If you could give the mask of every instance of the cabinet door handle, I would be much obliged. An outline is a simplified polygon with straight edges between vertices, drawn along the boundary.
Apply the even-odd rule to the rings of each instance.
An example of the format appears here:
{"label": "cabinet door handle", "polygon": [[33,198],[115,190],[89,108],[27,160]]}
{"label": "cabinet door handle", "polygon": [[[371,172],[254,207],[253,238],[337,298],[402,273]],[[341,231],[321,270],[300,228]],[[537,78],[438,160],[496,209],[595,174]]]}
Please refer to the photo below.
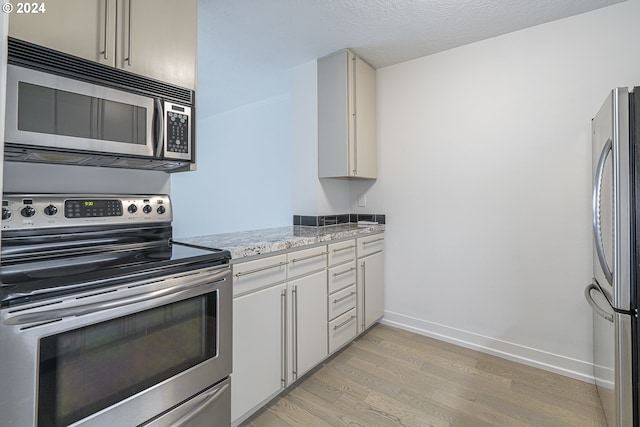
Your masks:
{"label": "cabinet door handle", "polygon": [[353,172],[354,176],[358,176],[358,143],[357,132],[358,126],[356,125],[357,117],[357,97],[356,74],[356,68],[357,64],[356,57],[354,56],[352,57],[353,65],[353,72],[352,76],[353,80],[352,86],[353,86],[353,131],[354,139],[353,143],[354,149],[354,168]]}
{"label": "cabinet door handle", "polygon": [[333,277],[336,277],[345,274],[357,269],[354,267],[352,267],[347,270],[346,270],[339,272],[333,273]]}
{"label": "cabinet door handle", "polygon": [[242,276],[251,274],[266,270],[283,266],[289,263],[285,262],[280,262],[280,263],[264,267],[262,267],[247,271],[243,272],[238,272],[234,275],[237,277],[241,277]]}
{"label": "cabinet door handle", "polygon": [[281,350],[282,354],[281,359],[281,378],[282,388],[286,388],[287,378],[287,342],[286,311],[286,289],[283,289],[281,293]]}
{"label": "cabinet door handle", "polygon": [[341,328],[345,326],[351,322],[355,319],[356,319],[356,316],[352,315],[349,319],[346,320],[340,324],[333,327],[334,331],[336,331]]}
{"label": "cabinet door handle", "polygon": [[333,300],[333,304],[337,304],[357,294],[353,291],[347,295],[340,298],[336,299]]}
{"label": "cabinet door handle", "polygon": [[132,59],[132,36],[131,32],[132,28],[132,4],[133,0],[129,0],[128,9],[128,56],[125,60],[130,67],[132,64],[131,57]]}
{"label": "cabinet door handle", "polygon": [[385,240],[384,239],[384,237],[376,239],[375,240],[365,241],[362,242],[363,245],[374,243],[381,241]]}
{"label": "cabinet door handle", "polygon": [[293,263],[305,260],[310,259],[321,256],[327,255],[329,253],[325,252],[322,252],[320,253],[300,258],[295,258],[291,260],[291,263]]}
{"label": "cabinet door handle", "polygon": [[366,309],[366,275],[365,277],[366,270],[365,261],[362,261],[361,265],[362,275],[362,326],[362,330],[366,329],[365,328],[366,321],[365,317]]}
{"label": "cabinet door handle", "polygon": [[292,334],[293,366],[293,380],[296,380],[298,377],[298,356],[297,345],[298,341],[297,336],[298,328],[297,321],[298,323],[297,309],[298,305],[297,296],[297,286],[294,286],[292,290],[293,303],[292,306],[292,317],[293,315],[292,324]]}
{"label": "cabinet door handle", "polygon": [[104,43],[103,48],[104,46],[103,56],[106,61],[108,59],[107,46],[108,29],[109,25],[109,0],[105,0],[105,18],[104,22],[105,26],[104,31]]}
{"label": "cabinet door handle", "polygon": [[346,247],[333,249],[333,251],[334,253],[346,250],[352,249],[356,247],[355,245],[351,245]]}

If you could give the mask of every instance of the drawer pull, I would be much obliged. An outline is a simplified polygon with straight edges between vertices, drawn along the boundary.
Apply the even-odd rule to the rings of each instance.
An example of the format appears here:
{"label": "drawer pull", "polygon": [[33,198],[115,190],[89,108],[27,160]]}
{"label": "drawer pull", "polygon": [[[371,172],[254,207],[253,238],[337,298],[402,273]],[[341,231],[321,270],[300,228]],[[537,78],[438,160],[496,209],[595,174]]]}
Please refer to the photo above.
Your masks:
{"label": "drawer pull", "polygon": [[251,270],[243,272],[239,272],[235,274],[235,277],[240,277],[242,276],[251,274],[274,268],[281,267],[288,264],[287,262],[280,262],[280,263],[264,267],[258,268]]}
{"label": "drawer pull", "polygon": [[346,320],[340,324],[333,327],[334,331],[336,331],[341,328],[345,326],[351,322],[355,319],[356,319],[356,316],[352,315],[349,319]]}
{"label": "drawer pull", "polygon": [[337,304],[357,294],[356,293],[354,290],[347,295],[337,299],[334,299],[333,304]]}
{"label": "drawer pull", "polygon": [[363,241],[362,244],[364,245],[373,243],[381,241],[385,240],[384,239],[384,237],[380,238],[374,240],[368,241]]}
{"label": "drawer pull", "polygon": [[333,249],[334,254],[335,253],[340,251],[349,250],[357,247],[355,245],[351,245],[346,247],[341,248]]}
{"label": "drawer pull", "polygon": [[321,256],[327,255],[329,253],[325,252],[321,252],[321,253],[316,254],[300,258],[294,259],[291,260],[291,263],[293,263],[309,259],[315,258]]}
{"label": "drawer pull", "polygon": [[347,270],[346,270],[339,272],[333,274],[333,277],[336,277],[350,272],[356,270],[356,268],[354,267],[352,267]]}

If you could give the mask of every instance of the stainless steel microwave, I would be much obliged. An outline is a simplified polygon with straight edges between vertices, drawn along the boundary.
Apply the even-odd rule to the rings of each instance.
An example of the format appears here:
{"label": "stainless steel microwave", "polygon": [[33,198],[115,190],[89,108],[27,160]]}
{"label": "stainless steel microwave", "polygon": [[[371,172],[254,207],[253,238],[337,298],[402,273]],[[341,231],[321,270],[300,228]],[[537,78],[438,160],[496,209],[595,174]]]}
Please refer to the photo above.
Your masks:
{"label": "stainless steel microwave", "polygon": [[[84,69],[76,64],[55,69],[33,66],[31,58],[27,67],[12,59],[10,43],[9,64],[7,68],[5,142],[5,160],[148,169],[171,171],[188,168],[194,161],[194,109],[192,103],[176,101],[156,91],[148,90],[139,82],[144,80],[130,73],[107,70],[110,79],[102,79],[90,70],[83,75],[77,71]],[[106,70],[96,67],[98,73]],[[169,85],[159,83],[163,89]],[[68,63],[63,58],[57,62]]]}

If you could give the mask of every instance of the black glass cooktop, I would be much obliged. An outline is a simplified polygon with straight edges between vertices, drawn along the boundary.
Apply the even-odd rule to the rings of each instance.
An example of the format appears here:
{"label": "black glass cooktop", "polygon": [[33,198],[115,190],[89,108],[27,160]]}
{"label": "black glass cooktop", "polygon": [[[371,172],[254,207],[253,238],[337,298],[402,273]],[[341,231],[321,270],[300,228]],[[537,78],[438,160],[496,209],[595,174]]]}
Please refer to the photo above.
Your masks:
{"label": "black glass cooktop", "polygon": [[127,230],[118,234],[97,230],[73,235],[68,233],[31,236],[10,233],[2,238],[2,259],[0,267],[0,306],[13,306],[76,292],[119,284],[123,282],[157,277],[229,263],[230,255],[228,251],[195,247],[175,242],[170,239],[171,230],[145,227]]}

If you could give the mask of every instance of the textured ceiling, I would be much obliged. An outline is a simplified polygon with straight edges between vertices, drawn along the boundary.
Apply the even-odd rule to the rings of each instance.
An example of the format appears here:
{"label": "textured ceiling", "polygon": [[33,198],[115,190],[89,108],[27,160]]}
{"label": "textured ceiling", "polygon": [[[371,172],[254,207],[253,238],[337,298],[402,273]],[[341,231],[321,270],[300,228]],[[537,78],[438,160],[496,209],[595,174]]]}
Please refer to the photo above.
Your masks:
{"label": "textured ceiling", "polygon": [[199,70],[198,89],[200,114],[210,115],[287,92],[290,68],[347,47],[351,48],[376,68],[387,66],[521,29],[618,3],[623,0],[199,0]]}

